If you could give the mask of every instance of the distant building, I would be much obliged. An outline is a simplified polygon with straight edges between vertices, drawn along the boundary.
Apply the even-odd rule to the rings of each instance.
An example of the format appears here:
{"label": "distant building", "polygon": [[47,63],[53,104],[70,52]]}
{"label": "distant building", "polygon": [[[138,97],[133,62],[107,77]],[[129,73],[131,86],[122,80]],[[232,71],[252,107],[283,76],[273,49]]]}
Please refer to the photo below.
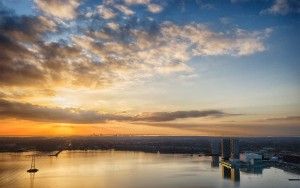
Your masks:
{"label": "distant building", "polygon": [[239,140],[237,139],[231,139],[231,144],[230,142],[231,146],[231,159],[239,159],[240,157],[239,142]]}
{"label": "distant building", "polygon": [[211,154],[214,156],[219,156],[220,154],[220,140],[218,139],[215,139],[211,140]]}
{"label": "distant building", "polygon": [[269,147],[265,147],[259,151],[258,154],[262,155],[263,160],[270,160],[275,154],[274,149]]}
{"label": "distant building", "polygon": [[291,163],[300,164],[300,155],[292,154],[284,154],[282,157],[283,161],[286,162]]}
{"label": "distant building", "polygon": [[229,160],[231,152],[230,141],[230,139],[228,138],[224,138],[222,141],[221,147],[222,149],[222,159],[225,160]]}
{"label": "distant building", "polygon": [[213,155],[215,156],[210,156],[212,157],[211,166],[212,167],[219,167],[219,156]]}
{"label": "distant building", "polygon": [[262,163],[262,155],[261,155],[254,153],[243,153],[242,155],[241,153],[240,160],[240,161],[246,163],[250,165],[261,165]]}
{"label": "distant building", "polygon": [[278,161],[280,159],[276,156],[272,156],[274,157],[271,157],[270,161]]}

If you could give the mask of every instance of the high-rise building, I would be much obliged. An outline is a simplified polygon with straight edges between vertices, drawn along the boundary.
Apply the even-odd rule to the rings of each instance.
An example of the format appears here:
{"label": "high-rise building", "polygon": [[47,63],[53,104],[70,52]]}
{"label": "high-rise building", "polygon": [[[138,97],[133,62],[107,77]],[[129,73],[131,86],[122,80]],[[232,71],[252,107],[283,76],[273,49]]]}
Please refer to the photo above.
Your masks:
{"label": "high-rise building", "polygon": [[225,179],[230,179],[235,182],[239,182],[240,180],[240,169],[238,168],[232,168],[225,165],[221,165],[222,173],[222,177]]}
{"label": "high-rise building", "polygon": [[211,152],[212,156],[219,156],[220,154],[220,140],[218,139],[215,139],[211,140]]}
{"label": "high-rise building", "polygon": [[231,147],[230,143],[230,139],[228,138],[223,138],[221,146],[222,146],[222,159],[225,160],[229,160],[231,152],[230,145]]}
{"label": "high-rise building", "polygon": [[241,181],[240,180],[240,172],[239,168],[231,168],[231,180],[237,182]]}
{"label": "high-rise building", "polygon": [[212,157],[211,166],[212,167],[219,167],[219,156],[215,156],[217,155],[213,156],[210,157]]}
{"label": "high-rise building", "polygon": [[231,139],[231,159],[239,159],[240,155],[239,146],[239,140],[237,139]]}
{"label": "high-rise building", "polygon": [[221,168],[222,166],[222,177],[225,179],[231,179],[231,169],[227,167],[222,165]]}

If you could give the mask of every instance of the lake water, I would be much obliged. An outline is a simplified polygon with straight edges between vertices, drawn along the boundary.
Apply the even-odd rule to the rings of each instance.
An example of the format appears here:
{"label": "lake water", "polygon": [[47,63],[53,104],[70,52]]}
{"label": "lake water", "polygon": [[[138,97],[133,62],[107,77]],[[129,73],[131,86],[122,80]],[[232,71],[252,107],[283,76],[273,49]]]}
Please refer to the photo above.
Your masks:
{"label": "lake water", "polygon": [[180,154],[158,154],[138,152],[114,151],[64,151],[57,157],[52,157],[44,155],[36,157],[36,167],[40,170],[34,174],[30,174],[25,171],[30,167],[31,160],[30,153],[0,153],[0,187],[17,188],[22,187],[28,187],[45,188],[49,187],[62,188],[81,188],[86,187],[109,188],[187,188],[212,187],[261,187],[279,188],[300,187],[300,181],[289,181],[288,178],[300,178],[300,175],[289,173],[273,167],[264,169],[240,170],[230,170],[218,164],[218,158],[193,156]]}

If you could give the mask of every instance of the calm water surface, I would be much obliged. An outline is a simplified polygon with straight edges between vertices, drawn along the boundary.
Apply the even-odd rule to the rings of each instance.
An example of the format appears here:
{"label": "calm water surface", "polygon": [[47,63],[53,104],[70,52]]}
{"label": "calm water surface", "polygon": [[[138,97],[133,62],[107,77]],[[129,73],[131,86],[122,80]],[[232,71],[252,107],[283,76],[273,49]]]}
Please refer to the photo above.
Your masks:
{"label": "calm water surface", "polygon": [[64,151],[57,157],[51,157],[43,155],[36,158],[36,165],[39,171],[33,175],[26,172],[30,165],[31,160],[30,153],[0,153],[0,187],[13,187],[11,188],[25,187],[48,188],[46,187],[64,188],[68,187],[77,188],[89,187],[106,188],[179,188],[220,187],[273,187],[287,188],[300,187],[300,181],[289,181],[288,178],[300,178],[299,175],[286,172],[277,168],[260,169],[249,172],[241,171],[232,171],[218,165],[218,159],[212,160],[212,157],[204,157],[176,154],[155,154],[139,152],[107,151]]}

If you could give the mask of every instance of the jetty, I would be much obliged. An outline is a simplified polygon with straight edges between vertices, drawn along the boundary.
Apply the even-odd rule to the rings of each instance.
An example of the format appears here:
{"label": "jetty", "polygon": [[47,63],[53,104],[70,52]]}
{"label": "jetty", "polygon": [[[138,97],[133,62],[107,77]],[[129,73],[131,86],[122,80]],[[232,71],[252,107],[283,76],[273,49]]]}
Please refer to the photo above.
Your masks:
{"label": "jetty", "polygon": [[58,157],[58,155],[64,150],[58,150],[60,151],[56,151],[55,153],[49,155],[49,156],[53,156]]}

